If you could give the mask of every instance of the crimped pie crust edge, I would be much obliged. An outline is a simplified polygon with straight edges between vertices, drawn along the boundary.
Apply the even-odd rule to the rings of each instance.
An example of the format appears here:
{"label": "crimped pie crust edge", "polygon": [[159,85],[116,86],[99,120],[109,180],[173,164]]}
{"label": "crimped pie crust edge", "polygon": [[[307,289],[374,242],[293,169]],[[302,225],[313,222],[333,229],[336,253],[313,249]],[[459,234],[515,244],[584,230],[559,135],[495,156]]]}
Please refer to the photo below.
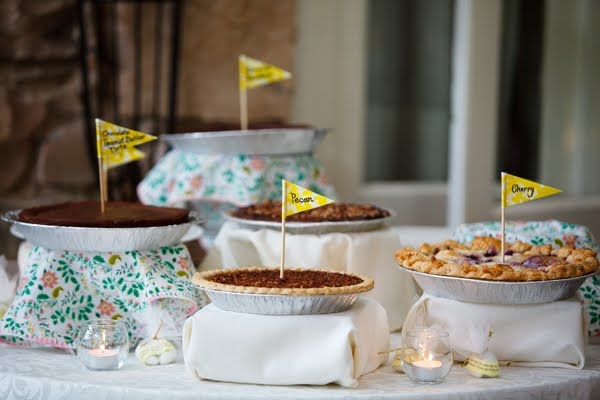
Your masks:
{"label": "crimped pie crust edge", "polygon": [[241,271],[247,271],[278,270],[280,269],[261,267],[247,267],[249,268],[219,269],[200,272],[195,273],[192,279],[193,283],[205,289],[215,290],[228,292],[254,294],[286,295],[291,296],[335,295],[338,294],[349,294],[365,292],[371,290],[374,286],[374,280],[366,276],[344,272],[332,271],[317,269],[286,268],[286,271],[294,270],[295,271],[316,271],[330,273],[340,273],[361,278],[362,282],[358,284],[338,287],[308,288],[273,288],[249,286],[243,286],[223,284],[212,281],[206,278],[223,273],[229,273]]}
{"label": "crimped pie crust edge", "polygon": [[565,246],[553,249],[551,245],[530,245],[523,242],[507,243],[505,248],[527,256],[550,255],[563,259],[562,261],[546,267],[546,272],[536,268],[528,268],[516,269],[507,264],[497,263],[491,263],[484,265],[472,265],[468,263],[459,263],[436,258],[433,250],[459,250],[463,251],[473,250],[473,254],[477,254],[488,245],[495,246],[499,244],[499,239],[485,237],[483,238],[475,238],[471,243],[463,244],[450,240],[434,244],[423,243],[419,250],[408,247],[395,251],[396,262],[404,267],[416,271],[430,274],[466,278],[500,281],[534,281],[570,278],[586,275],[598,270],[599,263],[595,252],[588,248],[577,248]]}

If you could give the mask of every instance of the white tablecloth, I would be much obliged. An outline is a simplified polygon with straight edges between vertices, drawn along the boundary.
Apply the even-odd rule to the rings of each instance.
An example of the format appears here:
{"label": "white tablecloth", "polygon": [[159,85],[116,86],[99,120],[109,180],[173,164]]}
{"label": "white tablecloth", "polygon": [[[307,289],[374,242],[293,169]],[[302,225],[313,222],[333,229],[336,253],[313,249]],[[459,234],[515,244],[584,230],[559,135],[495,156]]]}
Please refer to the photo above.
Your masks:
{"label": "white tablecloth", "polygon": [[144,367],[132,354],[123,369],[116,371],[92,372],[83,368],[76,357],[58,350],[19,348],[0,345],[0,399],[92,399],[129,400],[166,398],[170,400],[187,399],[308,399],[484,399],[564,399],[593,400],[600,392],[600,345],[588,346],[589,352],[584,370],[554,368],[501,367],[501,377],[497,379],[480,379],[472,377],[456,363],[445,382],[437,385],[422,385],[411,383],[407,377],[394,371],[387,365],[359,378],[359,387],[351,389],[335,385],[319,386],[269,386],[238,384],[195,380],[180,360],[176,364],[154,367]]}
{"label": "white tablecloth", "polygon": [[[19,348],[0,344],[0,399],[82,399],[86,398],[115,400],[124,399],[154,399],[165,397],[170,400],[187,399],[308,399],[507,399],[596,399],[600,390],[600,345],[587,346],[586,365],[582,370],[556,368],[501,367],[501,377],[497,379],[480,379],[472,377],[459,365],[455,365],[444,383],[437,385],[420,385],[410,382],[407,377],[392,370],[389,364],[381,367],[374,372],[363,376],[359,380],[359,387],[351,389],[336,385],[318,386],[270,386],[239,384],[196,380],[185,367],[181,356],[176,364],[154,367],[143,366],[132,354],[123,369],[116,371],[94,372],[86,370],[75,356],[60,350]],[[397,228],[403,245],[417,245],[424,241],[433,242],[449,238],[449,230],[442,228],[425,228],[416,231],[411,226],[410,229]],[[399,334],[392,334],[393,343],[398,341]]]}

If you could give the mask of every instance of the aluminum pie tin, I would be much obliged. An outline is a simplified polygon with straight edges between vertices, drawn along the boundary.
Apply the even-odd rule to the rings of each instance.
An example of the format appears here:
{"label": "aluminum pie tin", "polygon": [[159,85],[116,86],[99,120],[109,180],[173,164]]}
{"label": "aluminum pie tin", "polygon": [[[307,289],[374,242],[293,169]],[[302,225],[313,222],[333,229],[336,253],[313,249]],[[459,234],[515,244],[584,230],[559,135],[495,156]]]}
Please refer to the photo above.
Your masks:
{"label": "aluminum pie tin", "polygon": [[[367,220],[347,221],[332,222],[328,221],[320,222],[286,222],[285,226],[286,232],[294,234],[316,234],[364,232],[378,229],[387,224],[394,216],[394,212],[390,210],[386,210],[391,214],[389,216],[381,218]],[[264,229],[268,229],[281,230],[281,222],[253,220],[234,217],[230,212],[224,214],[226,220],[234,223],[240,227],[253,230]]]}
{"label": "aluminum pie tin", "polygon": [[579,288],[587,278],[596,275],[599,271],[577,277],[542,281],[514,281],[516,282],[482,280],[429,274],[411,270],[398,264],[399,268],[411,274],[415,280],[424,291],[433,295],[454,300],[474,303],[508,305],[514,305],[548,303],[569,298],[575,295]]}
{"label": "aluminum pie tin", "polygon": [[161,140],[171,145],[173,149],[202,155],[217,154],[233,154],[266,155],[312,153],[328,131],[327,129],[304,128],[280,128],[278,129],[237,130],[228,131],[200,132],[177,134],[165,134],[160,136]]}
{"label": "aluminum pie tin", "polygon": [[179,224],[151,227],[123,228],[106,228],[61,226],[26,223],[18,220],[18,216],[21,210],[13,210],[2,215],[2,219],[7,222],[12,223],[16,230],[31,244],[53,250],[61,250],[91,252],[118,252],[138,250],[148,250],[171,245],[179,242],[191,226],[203,222],[197,213],[190,212],[189,222]]}
{"label": "aluminum pie tin", "polygon": [[359,293],[303,296],[263,294],[240,293],[216,290],[203,288],[215,306],[222,310],[250,314],[273,315],[302,315],[327,314],[341,312],[349,309],[354,303],[358,297]]}

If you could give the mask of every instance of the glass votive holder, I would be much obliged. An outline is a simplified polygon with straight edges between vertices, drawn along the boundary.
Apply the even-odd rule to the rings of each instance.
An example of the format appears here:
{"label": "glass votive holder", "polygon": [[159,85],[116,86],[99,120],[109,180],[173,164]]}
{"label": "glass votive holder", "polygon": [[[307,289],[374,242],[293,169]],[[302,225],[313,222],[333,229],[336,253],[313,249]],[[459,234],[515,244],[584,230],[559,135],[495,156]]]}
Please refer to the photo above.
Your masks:
{"label": "glass votive holder", "polygon": [[89,370],[111,370],[121,368],[124,364],[129,352],[129,342],[127,328],[125,323],[117,320],[97,319],[84,322],[79,331],[77,346],[77,353],[80,360]]}
{"label": "glass votive holder", "polygon": [[446,378],[452,366],[453,361],[452,350],[448,332],[432,329],[423,329],[421,330],[410,330],[405,333],[403,340],[402,359],[402,363],[405,373],[412,381],[420,383],[440,383]]}

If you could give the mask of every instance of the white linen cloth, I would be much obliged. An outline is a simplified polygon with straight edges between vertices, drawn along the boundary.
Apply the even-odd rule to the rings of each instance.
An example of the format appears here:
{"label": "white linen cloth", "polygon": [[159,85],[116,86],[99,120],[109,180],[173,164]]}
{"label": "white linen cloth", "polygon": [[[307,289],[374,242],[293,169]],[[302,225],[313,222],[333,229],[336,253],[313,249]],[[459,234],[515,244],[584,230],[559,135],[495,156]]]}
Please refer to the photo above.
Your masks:
{"label": "white linen cloth", "polygon": [[[410,275],[398,268],[394,258],[395,251],[402,247],[398,233],[391,228],[386,227],[372,231],[351,233],[307,234],[294,234],[286,233],[286,267],[309,268],[317,268],[365,275],[375,279],[375,288],[365,295],[377,300],[387,311],[390,330],[400,329],[407,312],[418,297],[416,284]],[[199,270],[256,266],[267,266],[278,267],[281,260],[281,231],[269,229],[252,230],[241,228],[230,222],[225,222],[216,238],[214,247],[209,251]]]}
{"label": "white linen cloth", "polygon": [[422,385],[413,383],[408,377],[393,370],[389,363],[360,378],[360,388],[348,388],[335,385],[317,386],[281,386],[242,384],[204,380],[200,382],[190,374],[182,362],[154,367],[144,366],[131,351],[124,367],[117,371],[91,371],[83,367],[77,356],[58,349],[40,349],[0,344],[0,398],[8,400],[29,400],[33,399],[60,400],[102,399],[109,400],[198,400],[202,399],[219,400],[363,400],[371,399],[384,400],[500,400],[513,399],[541,400],[558,399],[597,400],[600,392],[600,345],[587,346],[588,356],[584,370],[557,368],[537,368],[510,366],[501,366],[501,377],[496,379],[481,379],[470,376],[466,370],[457,364],[453,366],[445,382],[437,385]]}
{"label": "white linen cloth", "polygon": [[[482,353],[488,344],[488,350],[495,354],[500,361],[510,361],[510,365],[521,366],[556,367],[583,369],[585,361],[585,351],[587,336],[584,307],[576,297],[570,299],[549,303],[525,305],[497,305],[462,302],[438,297],[425,293],[408,313],[403,329],[404,334],[407,330],[433,327],[449,332],[456,360],[461,362],[472,353]],[[490,329],[493,336],[487,338]]]}
{"label": "white linen cloth", "polygon": [[211,304],[200,310],[186,321],[183,331],[182,347],[185,364],[197,378],[229,382],[280,385],[307,384],[320,385],[335,383],[347,387],[357,387],[359,376],[373,371],[388,359],[387,354],[377,354],[389,349],[389,335],[385,310],[377,302],[360,296],[349,310],[339,313],[316,315],[282,316],[246,314],[223,311]]}

